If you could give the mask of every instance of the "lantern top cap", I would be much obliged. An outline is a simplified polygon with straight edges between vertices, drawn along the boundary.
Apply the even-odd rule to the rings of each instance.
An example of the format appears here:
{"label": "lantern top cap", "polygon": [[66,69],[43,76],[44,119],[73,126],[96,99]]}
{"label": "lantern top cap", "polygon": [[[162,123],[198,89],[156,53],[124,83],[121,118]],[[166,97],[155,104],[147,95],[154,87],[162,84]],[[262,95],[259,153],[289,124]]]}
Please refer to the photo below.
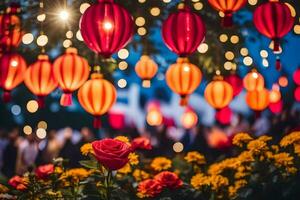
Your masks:
{"label": "lantern top cap", "polygon": [[223,76],[219,75],[217,75],[213,77],[213,81],[223,81]]}
{"label": "lantern top cap", "polygon": [[147,55],[142,55],[140,59],[141,60],[147,60],[152,59]]}
{"label": "lantern top cap", "polygon": [[71,55],[71,53],[76,54],[78,54],[78,50],[76,48],[72,47],[66,49],[66,53],[70,53]]}
{"label": "lantern top cap", "polygon": [[44,54],[41,54],[38,56],[38,60],[49,60],[49,59],[48,55]]}
{"label": "lantern top cap", "polygon": [[177,58],[177,61],[176,61],[178,64],[183,63],[189,63],[189,59],[186,57],[181,57]]}
{"label": "lantern top cap", "polygon": [[97,79],[102,79],[103,77],[103,75],[99,73],[93,73],[92,75],[91,73],[91,78],[92,80]]}

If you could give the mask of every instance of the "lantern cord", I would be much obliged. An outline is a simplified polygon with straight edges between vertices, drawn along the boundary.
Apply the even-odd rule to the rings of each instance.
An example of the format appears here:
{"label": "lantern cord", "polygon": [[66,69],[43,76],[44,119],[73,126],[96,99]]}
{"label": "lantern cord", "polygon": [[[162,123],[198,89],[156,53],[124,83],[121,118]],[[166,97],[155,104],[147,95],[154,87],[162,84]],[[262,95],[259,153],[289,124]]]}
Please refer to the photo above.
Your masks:
{"label": "lantern cord", "polygon": [[[44,11],[44,0],[40,0],[40,4],[39,5],[40,9],[39,13],[40,15],[45,14]],[[40,21],[40,35],[44,35],[44,31],[43,22],[45,20],[41,20],[43,21]],[[45,53],[45,49],[44,44],[41,48],[41,53],[43,54]]]}

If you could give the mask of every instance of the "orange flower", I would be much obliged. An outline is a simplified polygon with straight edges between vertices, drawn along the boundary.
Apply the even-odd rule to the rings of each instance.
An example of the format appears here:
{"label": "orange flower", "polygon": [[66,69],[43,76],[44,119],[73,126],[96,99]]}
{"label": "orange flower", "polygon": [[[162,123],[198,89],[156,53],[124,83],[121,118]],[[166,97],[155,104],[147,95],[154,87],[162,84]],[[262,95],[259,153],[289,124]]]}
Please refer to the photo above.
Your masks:
{"label": "orange flower", "polygon": [[137,191],[138,190],[137,196],[140,198],[144,198],[155,197],[161,193],[162,191],[162,187],[158,181],[153,179],[149,179],[144,181],[143,181],[139,183],[138,187]]}
{"label": "orange flower", "polygon": [[176,189],[182,186],[183,184],[182,180],[176,174],[168,171],[164,171],[156,175],[154,178],[156,180],[164,187],[171,189]]}
{"label": "orange flower", "polygon": [[15,176],[13,177],[8,181],[9,185],[10,185],[16,189],[19,190],[23,190],[27,189],[28,182],[26,178],[18,176]]}

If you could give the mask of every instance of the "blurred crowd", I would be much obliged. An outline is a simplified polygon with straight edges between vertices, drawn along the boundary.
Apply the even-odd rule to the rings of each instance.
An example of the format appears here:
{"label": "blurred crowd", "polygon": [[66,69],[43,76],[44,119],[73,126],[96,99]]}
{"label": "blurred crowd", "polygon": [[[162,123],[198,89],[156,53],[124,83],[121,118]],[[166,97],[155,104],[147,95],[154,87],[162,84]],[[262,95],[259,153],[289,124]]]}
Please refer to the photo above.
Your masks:
{"label": "blurred crowd", "polygon": [[163,155],[171,157],[182,151],[189,151],[196,150],[205,154],[208,161],[212,161],[221,155],[230,154],[231,150],[231,139],[235,133],[246,132],[257,136],[265,134],[271,135],[279,140],[283,135],[289,133],[294,130],[300,130],[300,115],[298,111],[292,112],[285,111],[279,115],[264,115],[254,118],[246,118],[241,115],[236,115],[229,125],[216,124],[210,127],[198,124],[196,127],[189,129],[178,128],[164,124],[154,127],[147,126],[144,130],[139,130],[135,127],[127,127],[121,130],[106,129],[102,129],[100,135],[94,130],[84,127],[80,130],[75,130],[68,127],[58,130],[48,130],[46,138],[42,140],[37,138],[35,134],[25,135],[17,128],[7,131],[0,129],[0,164],[1,174],[6,177],[10,177],[16,174],[22,174],[28,170],[33,166],[52,162],[56,158],[61,157],[66,159],[66,162],[69,167],[76,167],[80,166],[79,161],[84,159],[80,152],[80,147],[85,143],[94,141],[96,138],[111,137],[122,135],[132,138],[143,136],[151,139],[153,150],[145,153],[145,157],[153,157]]}

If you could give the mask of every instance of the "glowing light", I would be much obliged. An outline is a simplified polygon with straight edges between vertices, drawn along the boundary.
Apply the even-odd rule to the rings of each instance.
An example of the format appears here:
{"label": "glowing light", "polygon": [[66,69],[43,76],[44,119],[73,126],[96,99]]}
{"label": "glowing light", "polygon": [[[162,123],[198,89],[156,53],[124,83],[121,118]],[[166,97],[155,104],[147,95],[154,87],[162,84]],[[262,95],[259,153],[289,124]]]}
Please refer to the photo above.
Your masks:
{"label": "glowing light", "polygon": [[268,52],[266,50],[262,50],[261,49],[260,54],[262,58],[267,58],[268,56]]}
{"label": "glowing light", "polygon": [[90,7],[90,4],[88,3],[82,3],[80,6],[80,13],[83,14],[86,10],[86,9]]}
{"label": "glowing light", "polygon": [[139,27],[137,31],[137,33],[141,36],[146,35],[147,32],[146,28],[142,27]]}
{"label": "glowing light", "polygon": [[67,48],[71,46],[72,45],[72,41],[68,39],[66,39],[65,41],[64,39],[63,45],[66,49]]}
{"label": "glowing light", "polygon": [[45,21],[46,17],[46,14],[41,14],[37,16],[37,20],[40,22],[41,22]]}
{"label": "glowing light", "polygon": [[285,76],[281,76],[278,81],[278,84],[282,87],[287,87],[288,85],[288,80]]}
{"label": "glowing light", "polygon": [[231,51],[227,51],[225,54],[225,58],[228,60],[233,60],[234,58],[234,53]]}
{"label": "glowing light", "polygon": [[247,56],[249,53],[248,49],[246,48],[241,48],[240,52],[242,56]]}
{"label": "glowing light", "polygon": [[203,8],[203,4],[200,2],[198,2],[194,4],[194,9],[197,10],[201,10]]}
{"label": "glowing light", "polygon": [[23,44],[26,44],[27,45],[33,42],[34,38],[32,34],[31,33],[27,33],[23,35],[22,40]]}
{"label": "glowing light", "polygon": [[24,134],[29,135],[32,133],[32,128],[28,125],[27,125],[23,127],[23,130]]}
{"label": "glowing light", "polygon": [[150,11],[151,15],[156,16],[158,16],[160,13],[160,9],[157,7],[153,7],[153,9],[152,7]]}
{"label": "glowing light", "polygon": [[300,34],[300,25],[295,25],[293,31],[294,29],[295,34]]}
{"label": "glowing light", "polygon": [[252,75],[253,78],[257,79],[258,77],[258,73],[257,72],[253,72]]}
{"label": "glowing light", "polygon": [[259,0],[248,0],[248,3],[252,6],[256,5],[258,1]]}
{"label": "glowing light", "polygon": [[14,60],[11,61],[11,66],[13,67],[17,67],[18,65],[18,61]]}
{"label": "glowing light", "polygon": [[124,79],[120,79],[117,84],[119,84],[117,85],[121,88],[125,88],[127,85],[127,81]]}
{"label": "glowing light", "polygon": [[37,137],[40,139],[44,139],[45,138],[47,134],[45,129],[41,128],[38,128],[36,132]]}
{"label": "glowing light", "polygon": [[11,111],[13,115],[19,115],[21,112],[21,107],[18,105],[14,105],[11,107]]}
{"label": "glowing light", "polygon": [[46,130],[48,125],[47,124],[45,121],[41,121],[39,122],[37,127],[40,128],[45,129]]}
{"label": "glowing light", "polygon": [[262,63],[264,67],[268,67],[269,65],[269,63],[267,59],[265,58],[263,58]]}
{"label": "glowing light", "polygon": [[83,40],[80,30],[78,30],[76,34],[76,38],[80,41],[84,41]]}
{"label": "glowing light", "polygon": [[232,63],[229,61],[228,61],[224,63],[224,68],[227,70],[231,70],[232,68]]}
{"label": "glowing light", "polygon": [[163,0],[164,3],[168,3],[172,1],[170,0]]}
{"label": "glowing light", "polygon": [[33,100],[30,100],[30,102],[29,100],[26,106],[26,107],[28,111],[28,112],[33,113],[35,113],[38,109],[38,105],[37,101]]}
{"label": "glowing light", "polygon": [[161,113],[157,110],[156,109],[149,111],[146,118],[147,123],[151,126],[157,126],[161,125],[162,121],[163,121],[163,117]]}
{"label": "glowing light", "polygon": [[122,70],[126,70],[128,67],[128,63],[124,61],[121,61],[118,65],[119,69]]}
{"label": "glowing light", "polygon": [[220,41],[224,43],[228,40],[228,36],[225,34],[221,34],[219,38]]}
{"label": "glowing light", "polygon": [[247,66],[248,66],[252,65],[253,61],[253,59],[249,56],[248,56],[243,59],[243,63]]}
{"label": "glowing light", "polygon": [[201,43],[197,49],[199,53],[206,53],[208,50],[208,44],[204,43],[202,43],[202,45]]}
{"label": "glowing light", "polygon": [[186,72],[189,72],[190,71],[190,67],[188,66],[184,66],[183,70]]}
{"label": "glowing light", "polygon": [[107,30],[107,31],[112,29],[113,28],[113,24],[110,22],[104,22],[103,25],[104,29]]}
{"label": "glowing light", "polygon": [[196,127],[196,125],[198,121],[198,116],[192,111],[188,111],[184,113],[181,118],[181,122],[183,127],[187,129],[193,128],[195,125]]}
{"label": "glowing light", "polygon": [[230,39],[231,43],[236,44],[239,42],[239,37],[237,35],[233,35],[233,37],[232,35]]}
{"label": "glowing light", "polygon": [[145,0],[138,0],[139,3],[145,3],[147,1]]}
{"label": "glowing light", "polygon": [[71,31],[67,31],[66,34],[66,38],[70,39],[71,38],[73,37],[73,32]]}
{"label": "glowing light", "polygon": [[120,59],[124,59],[128,58],[129,54],[129,51],[126,49],[122,49],[118,51],[118,56]]}
{"label": "glowing light", "polygon": [[135,21],[135,22],[137,26],[141,26],[145,25],[145,18],[143,17],[137,17]]}
{"label": "glowing light", "polygon": [[69,13],[65,10],[61,10],[59,13],[59,16],[61,20],[66,21],[67,21],[69,17]]}
{"label": "glowing light", "polygon": [[181,142],[177,142],[173,144],[173,148],[174,152],[179,153],[183,151],[184,147],[184,146]]}
{"label": "glowing light", "polygon": [[37,42],[38,46],[45,46],[48,42],[48,37],[45,35],[41,35],[37,38]]}

